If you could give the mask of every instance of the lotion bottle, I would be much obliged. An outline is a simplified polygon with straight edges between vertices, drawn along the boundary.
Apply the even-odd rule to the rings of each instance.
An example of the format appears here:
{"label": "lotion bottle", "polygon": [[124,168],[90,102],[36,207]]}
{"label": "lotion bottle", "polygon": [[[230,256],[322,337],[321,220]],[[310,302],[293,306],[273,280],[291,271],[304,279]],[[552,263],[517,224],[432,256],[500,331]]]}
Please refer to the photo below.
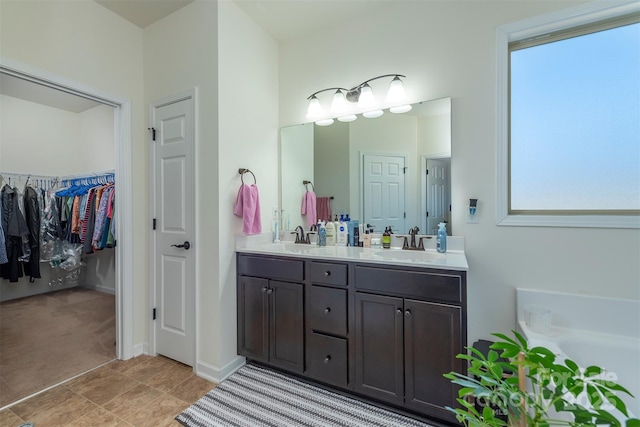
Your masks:
{"label": "lotion bottle", "polygon": [[368,246],[370,249],[371,245],[371,235],[369,232],[369,230],[366,230],[364,235],[363,238],[363,247],[367,248]]}
{"label": "lotion bottle", "polygon": [[349,238],[347,223],[340,221],[338,226],[337,233],[336,245],[339,246],[348,246]]}
{"label": "lotion bottle", "polygon": [[447,243],[446,238],[447,240],[446,227],[446,223],[439,223],[438,225],[438,229],[436,242],[437,246],[437,252],[441,253],[445,253],[447,248]]}
{"label": "lotion bottle", "polygon": [[334,223],[330,221],[328,221],[326,225],[326,245],[329,246],[335,246],[336,244],[336,232]]}

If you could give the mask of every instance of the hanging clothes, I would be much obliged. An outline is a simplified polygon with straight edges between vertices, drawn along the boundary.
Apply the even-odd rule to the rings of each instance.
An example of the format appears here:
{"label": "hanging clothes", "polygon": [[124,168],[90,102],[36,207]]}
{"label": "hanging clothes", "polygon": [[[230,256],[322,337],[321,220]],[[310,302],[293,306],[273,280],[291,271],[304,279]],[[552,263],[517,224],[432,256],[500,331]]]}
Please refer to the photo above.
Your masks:
{"label": "hanging clothes", "polygon": [[4,264],[8,263],[5,238],[4,229],[2,225],[3,210],[0,205],[0,264]]}
{"label": "hanging clothes", "polygon": [[5,241],[8,263],[0,264],[0,275],[11,282],[18,282],[19,278],[23,276],[23,269],[19,259],[24,255],[22,242],[24,237],[28,236],[29,232],[26,222],[22,213],[19,208],[20,200],[18,189],[5,185],[0,193],[0,199],[2,206],[2,224],[5,237]]}
{"label": "hanging clothes", "polygon": [[30,254],[29,258],[24,265],[25,274],[29,276],[32,283],[35,278],[41,278],[40,269],[40,237],[41,215],[37,192],[31,187],[27,187],[23,197],[23,201],[26,224],[28,229],[28,243],[30,250]]}

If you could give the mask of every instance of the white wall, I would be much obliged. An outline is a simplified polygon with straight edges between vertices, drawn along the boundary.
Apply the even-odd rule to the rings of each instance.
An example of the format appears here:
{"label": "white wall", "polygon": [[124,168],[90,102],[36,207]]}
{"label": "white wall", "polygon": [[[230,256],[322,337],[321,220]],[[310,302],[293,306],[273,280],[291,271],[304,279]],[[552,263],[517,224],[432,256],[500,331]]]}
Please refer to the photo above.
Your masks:
{"label": "white wall", "polygon": [[234,236],[241,233],[241,219],[231,214],[240,182],[238,167],[250,168],[256,176],[260,194],[262,232],[270,232],[271,206],[278,206],[278,48],[277,43],[242,12],[233,2],[220,0],[218,21],[219,29],[219,156],[218,161],[220,202],[217,228],[220,262],[218,295],[221,308],[213,325],[219,332],[220,339],[212,344],[218,348],[218,364],[222,366],[233,361],[237,354],[236,337],[236,278]]}
{"label": "white wall", "polygon": [[196,126],[196,222],[198,251],[196,264],[199,346],[196,361],[199,372],[215,379],[225,375],[237,358],[236,343],[236,288],[234,236],[241,232],[241,219],[233,215],[232,210],[240,183],[239,168],[249,168],[254,172],[260,192],[262,231],[270,231],[270,207],[278,204],[277,117],[277,47],[274,41],[245,16],[233,2],[218,2],[197,0],[144,30],[145,103],[195,87],[198,91]]}
{"label": "white wall", "polygon": [[146,170],[146,127],[143,122],[144,111],[143,102],[142,63],[143,50],[142,30],[91,0],[68,1],[62,0],[39,1],[23,0],[1,0],[0,5],[0,54],[4,57],[22,62],[62,77],[132,101],[132,145],[133,209],[133,265],[144,268],[133,268],[133,276],[134,310],[134,328],[132,332],[134,344],[140,344],[146,340],[146,320],[148,316],[146,300],[148,277],[147,260],[148,206],[146,194],[147,185]]}
{"label": "white wall", "polygon": [[[326,87],[355,85],[368,78],[392,72],[406,74],[405,85],[409,102],[452,96],[452,161],[453,227],[457,234],[464,236],[469,267],[468,279],[469,341],[490,337],[491,332],[512,330],[515,317],[515,287],[548,289],[585,294],[640,299],[640,230],[613,229],[497,227],[495,223],[496,186],[496,116],[496,28],[503,24],[572,6],[581,2],[496,1],[423,2],[397,1],[389,10],[361,20],[352,20],[346,25],[281,46],[280,77],[280,126],[306,122],[306,97],[315,91]],[[465,224],[464,208],[471,197],[479,199],[479,224]]]}

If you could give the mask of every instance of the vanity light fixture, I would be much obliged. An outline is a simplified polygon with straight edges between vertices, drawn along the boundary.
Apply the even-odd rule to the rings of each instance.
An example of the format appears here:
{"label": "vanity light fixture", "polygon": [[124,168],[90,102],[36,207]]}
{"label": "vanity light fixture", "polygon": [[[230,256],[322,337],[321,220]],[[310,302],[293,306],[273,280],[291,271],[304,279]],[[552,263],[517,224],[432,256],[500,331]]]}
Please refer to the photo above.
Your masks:
{"label": "vanity light fixture", "polygon": [[[337,117],[341,121],[351,121],[356,119],[354,114],[345,115],[349,104],[357,104],[358,108],[363,109],[372,108],[376,107],[376,100],[369,82],[379,79],[389,77],[393,77],[386,98],[386,103],[397,103],[402,101],[406,97],[401,78],[405,78],[405,76],[400,74],[386,74],[369,79],[358,85],[350,89],[335,87],[320,90],[308,96],[309,104],[306,118],[313,120],[323,117],[324,112],[317,95],[326,91],[335,91],[331,105],[331,113],[333,117]],[[378,109],[370,112],[364,113],[364,117],[377,117],[381,115],[382,110]]]}
{"label": "vanity light fixture", "polygon": [[381,110],[371,110],[373,111],[364,112],[363,115],[366,118],[375,118],[379,117],[383,115],[383,111]]}

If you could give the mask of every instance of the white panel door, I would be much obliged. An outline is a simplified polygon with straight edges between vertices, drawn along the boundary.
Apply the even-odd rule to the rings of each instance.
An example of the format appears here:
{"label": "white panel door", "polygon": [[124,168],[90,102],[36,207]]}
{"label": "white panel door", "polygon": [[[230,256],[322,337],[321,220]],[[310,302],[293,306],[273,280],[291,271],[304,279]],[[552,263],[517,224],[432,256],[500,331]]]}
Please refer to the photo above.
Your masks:
{"label": "white panel door", "polygon": [[154,151],[155,247],[154,253],[155,277],[155,319],[154,324],[156,352],[193,367],[195,359],[195,260],[197,246],[194,237],[195,218],[194,213],[194,106],[193,97],[153,108],[155,134]]}
{"label": "white panel door", "polygon": [[382,233],[387,226],[391,226],[394,233],[406,233],[405,220],[405,158],[401,156],[385,156],[364,154],[363,159],[363,223],[372,225],[376,233]]}
{"label": "white panel door", "polygon": [[448,163],[441,160],[427,159],[427,193],[426,197],[427,205],[427,229],[425,234],[436,235],[438,228],[438,224],[446,221],[447,212],[449,203],[448,198],[447,184],[448,178]]}

